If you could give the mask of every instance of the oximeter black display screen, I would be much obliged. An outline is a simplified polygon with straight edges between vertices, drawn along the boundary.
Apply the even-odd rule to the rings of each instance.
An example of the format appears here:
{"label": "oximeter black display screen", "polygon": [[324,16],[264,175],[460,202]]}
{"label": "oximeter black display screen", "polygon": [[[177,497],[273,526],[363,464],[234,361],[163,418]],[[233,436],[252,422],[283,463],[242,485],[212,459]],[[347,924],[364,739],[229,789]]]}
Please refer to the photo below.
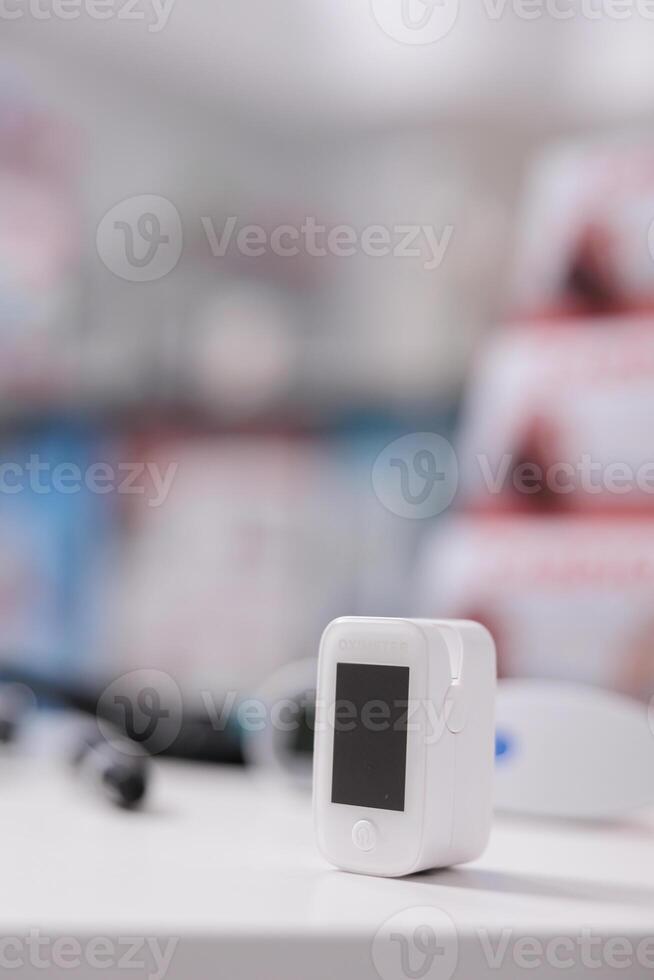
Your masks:
{"label": "oximeter black display screen", "polygon": [[405,797],[409,668],[404,666],[337,663],[332,788],[331,802],[398,811],[404,811]]}

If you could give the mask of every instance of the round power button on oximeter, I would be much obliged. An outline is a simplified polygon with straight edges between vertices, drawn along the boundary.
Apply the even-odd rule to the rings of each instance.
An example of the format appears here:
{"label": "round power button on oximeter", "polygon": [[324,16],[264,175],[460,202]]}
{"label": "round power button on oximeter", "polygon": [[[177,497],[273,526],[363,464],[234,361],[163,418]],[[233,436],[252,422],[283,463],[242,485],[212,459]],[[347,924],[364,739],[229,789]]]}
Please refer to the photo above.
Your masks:
{"label": "round power button on oximeter", "polygon": [[374,848],[376,840],[376,834],[374,825],[369,820],[358,820],[355,824],[352,830],[352,839],[356,847],[362,851],[369,851]]}

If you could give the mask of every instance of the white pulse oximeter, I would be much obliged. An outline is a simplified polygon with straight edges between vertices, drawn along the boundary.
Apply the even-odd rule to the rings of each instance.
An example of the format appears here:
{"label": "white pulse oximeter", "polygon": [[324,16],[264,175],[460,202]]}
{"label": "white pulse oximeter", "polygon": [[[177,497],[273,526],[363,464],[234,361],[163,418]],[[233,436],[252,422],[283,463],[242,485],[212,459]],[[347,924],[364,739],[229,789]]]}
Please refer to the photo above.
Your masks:
{"label": "white pulse oximeter", "polygon": [[325,858],[340,868],[359,873],[393,876],[469,861],[483,853],[491,825],[494,753],[495,647],[489,632],[477,622],[353,617],[334,620],[323,633],[319,657],[314,754],[314,815],[318,845]]}

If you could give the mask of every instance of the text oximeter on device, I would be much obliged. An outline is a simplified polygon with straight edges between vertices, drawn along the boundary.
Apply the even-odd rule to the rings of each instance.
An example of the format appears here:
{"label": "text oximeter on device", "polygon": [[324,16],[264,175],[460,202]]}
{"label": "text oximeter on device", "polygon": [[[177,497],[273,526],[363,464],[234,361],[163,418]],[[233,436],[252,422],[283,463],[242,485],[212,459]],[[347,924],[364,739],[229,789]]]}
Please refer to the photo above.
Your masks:
{"label": "text oximeter on device", "polygon": [[314,815],[319,849],[330,862],[347,871],[389,876],[404,875],[430,867],[440,867],[471,860],[484,850],[491,825],[494,746],[495,650],[492,638],[484,626],[468,621],[352,617],[334,620],[323,633],[319,657],[314,756]]}

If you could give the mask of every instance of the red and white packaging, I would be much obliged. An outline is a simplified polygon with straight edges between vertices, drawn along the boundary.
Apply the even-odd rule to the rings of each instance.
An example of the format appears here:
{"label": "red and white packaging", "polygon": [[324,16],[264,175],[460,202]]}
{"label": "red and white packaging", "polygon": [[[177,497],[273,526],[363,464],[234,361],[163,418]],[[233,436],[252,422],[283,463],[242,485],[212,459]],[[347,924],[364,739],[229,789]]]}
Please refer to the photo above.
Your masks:
{"label": "red and white packaging", "polygon": [[654,309],[654,143],[650,140],[617,140],[563,145],[547,152],[533,169],[527,188],[520,231],[517,236],[511,307],[519,318],[601,315]]}
{"label": "red and white packaging", "polygon": [[420,569],[419,589],[424,615],[471,618],[486,624],[497,642],[499,675],[565,679],[613,688],[644,698],[654,694],[654,523],[643,520],[533,517],[460,517],[443,526],[427,541]]}
{"label": "red and white packaging", "polygon": [[470,508],[521,511],[630,512],[654,509],[654,318],[644,317],[570,322],[551,330],[547,325],[508,328],[492,336],[474,374],[458,447],[463,502]]}

